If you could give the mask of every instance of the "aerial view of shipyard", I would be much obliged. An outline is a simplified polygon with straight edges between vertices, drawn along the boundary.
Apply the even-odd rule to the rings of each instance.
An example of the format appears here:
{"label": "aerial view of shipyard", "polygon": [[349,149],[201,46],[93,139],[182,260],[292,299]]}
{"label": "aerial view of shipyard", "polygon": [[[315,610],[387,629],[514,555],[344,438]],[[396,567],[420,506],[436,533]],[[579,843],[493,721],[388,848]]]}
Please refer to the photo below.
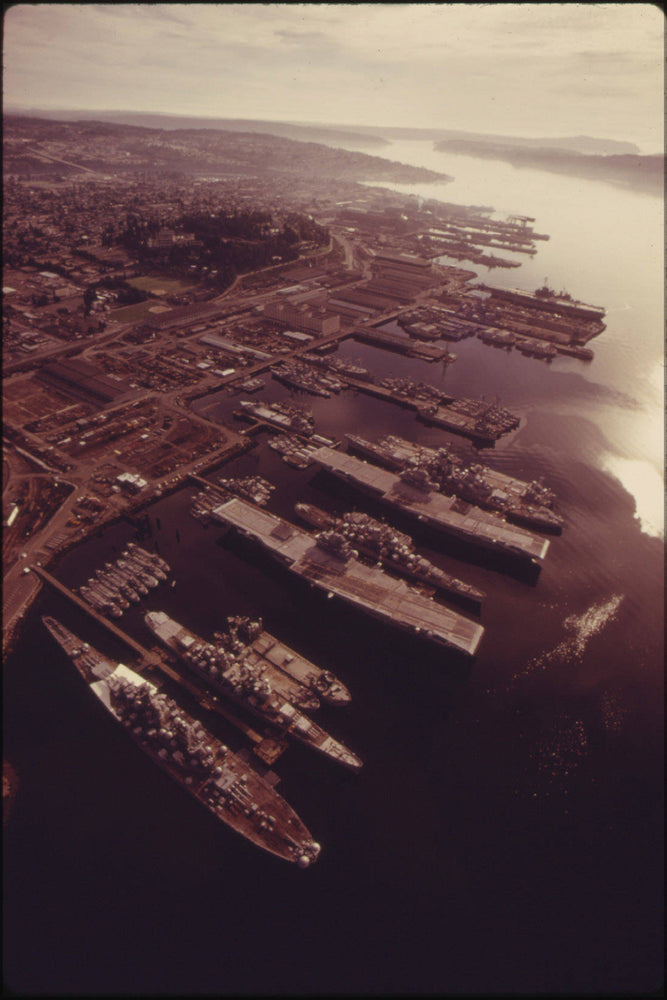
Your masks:
{"label": "aerial view of shipyard", "polygon": [[664,347],[663,13],[651,4],[17,4],[5,6],[3,40],[2,376],[4,989],[9,996],[660,995],[663,981]]}

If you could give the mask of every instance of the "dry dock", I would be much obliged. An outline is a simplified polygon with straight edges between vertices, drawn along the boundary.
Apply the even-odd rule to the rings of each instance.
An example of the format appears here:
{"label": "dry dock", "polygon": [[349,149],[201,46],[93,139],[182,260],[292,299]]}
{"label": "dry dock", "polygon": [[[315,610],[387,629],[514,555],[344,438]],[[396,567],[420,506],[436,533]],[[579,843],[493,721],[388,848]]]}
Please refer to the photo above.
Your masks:
{"label": "dry dock", "polygon": [[276,516],[238,499],[233,499],[213,510],[213,516],[219,521],[233,527],[246,537],[258,543],[290,570],[321,590],[403,630],[422,635],[429,640],[469,656],[474,656],[484,631],[481,625],[412,590],[404,581],[390,577],[380,569],[363,565],[353,557],[346,561],[320,547],[309,533]]}
{"label": "dry dock", "polygon": [[395,474],[360,460],[350,455],[322,447],[313,453],[313,461],[324,469],[381,501],[422,522],[444,533],[489,550],[523,558],[539,565],[549,549],[549,541],[526,530],[507,523],[498,516],[483,511],[463,501],[433,491],[426,492],[404,482]]}

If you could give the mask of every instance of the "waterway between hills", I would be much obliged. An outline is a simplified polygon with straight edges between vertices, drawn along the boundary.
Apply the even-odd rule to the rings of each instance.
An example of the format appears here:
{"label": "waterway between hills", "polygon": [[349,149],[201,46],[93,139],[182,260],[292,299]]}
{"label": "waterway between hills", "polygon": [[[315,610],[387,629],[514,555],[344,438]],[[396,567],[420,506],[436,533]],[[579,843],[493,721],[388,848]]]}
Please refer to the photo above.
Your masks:
{"label": "waterway between hills", "polygon": [[[51,612],[106,651],[125,654],[56,596],[44,592],[5,671],[5,753],[21,782],[5,837],[5,975],[12,988],[30,992],[309,993],[326,992],[603,992],[653,989],[662,978],[662,899],[663,427],[662,202],[612,186],[431,151],[427,142],[396,142],[385,156],[441,169],[457,178],[454,183],[399,187],[419,195],[535,216],[535,229],[552,237],[516,270],[475,268],[483,281],[532,289],[544,281],[607,309],[607,330],[592,342],[594,362],[559,357],[550,364],[467,340],[451,346],[459,360],[445,368],[347,341],[339,350],[383,374],[411,374],[462,395],[495,397],[522,416],[521,428],[482,454],[484,461],[528,479],[539,475],[556,491],[567,528],[553,542],[536,586],[454,557],[427,538],[419,546],[433,561],[486,591],[481,652],[470,669],[303,590],[248,550],[189,517],[190,487],[152,506],[148,539],[173,566],[177,585],[152,592],[143,608],[164,610],[207,635],[230,613],[260,613],[270,630],[342,678],[354,694],[348,709],[321,708],[321,722],[363,758],[366,767],[356,776],[296,745],[279,760],[280,789],[324,847],[318,864],[304,873],[258,851],[216,821],[140,754],[93,704],[74,670],[44,632],[38,616]],[[328,399],[300,396],[324,435],[397,433],[430,443],[447,440],[470,458],[478,455],[468,441],[419,423],[412,412],[348,391]],[[277,484],[269,509],[289,518],[298,499],[341,510],[346,498],[311,473],[288,469],[262,438],[259,445],[219,474],[260,474]],[[135,535],[130,523],[120,522],[63,559],[56,575],[76,586]],[[206,413],[224,421],[241,399],[224,394],[205,400]],[[136,609],[121,622],[137,639],[150,639]],[[269,379],[259,398],[288,399],[288,389]]]}

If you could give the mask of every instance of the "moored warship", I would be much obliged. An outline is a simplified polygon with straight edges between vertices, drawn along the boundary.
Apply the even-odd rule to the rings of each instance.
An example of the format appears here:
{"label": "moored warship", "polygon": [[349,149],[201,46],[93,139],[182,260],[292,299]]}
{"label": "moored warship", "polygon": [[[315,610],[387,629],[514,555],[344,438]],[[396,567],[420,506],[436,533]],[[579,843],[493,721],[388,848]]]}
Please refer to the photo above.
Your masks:
{"label": "moored warship", "polygon": [[467,502],[488,510],[503,514],[510,521],[558,534],[562,532],[563,518],[551,509],[554,499],[554,493],[538,481],[526,482],[476,463],[468,464],[449,447],[431,448],[391,435],[375,443],[355,434],[348,434],[347,439],[352,448],[377,463],[399,472],[412,468],[424,470],[435,487],[443,494],[456,496]]}
{"label": "moored warship", "polygon": [[152,760],[223,822],[258,846],[305,869],[318,858],[320,848],[295,812],[273,787],[247,764],[155,686],[122,664],[115,663],[84,642],[53,618],[44,617],[42,621],[53,637],[69,656],[97,698]]}
{"label": "moored warship", "polygon": [[379,521],[362,512],[349,512],[338,518],[310,504],[298,503],[294,507],[297,515],[307,523],[319,530],[337,530],[362,554],[377,561],[381,565],[390,570],[417,580],[452,596],[480,606],[485,596],[484,592],[447,573],[414,551],[415,546],[411,537],[383,521]]}
{"label": "moored warship", "polygon": [[312,463],[311,454],[313,450],[311,446],[305,445],[297,438],[291,435],[285,434],[281,434],[271,437],[268,441],[268,447],[279,453],[285,463],[300,470],[307,469]]}
{"label": "moored warship", "polygon": [[302,360],[321,368],[328,369],[341,376],[364,380],[372,381],[373,379],[369,370],[361,365],[359,361],[353,362],[343,358],[337,358],[327,359],[311,354],[304,354]]}
{"label": "moored warship", "polygon": [[97,569],[87,583],[79,588],[79,593],[87,603],[97,610],[116,618],[121,616],[130,606],[130,602],[136,604],[162,581],[167,579],[168,564],[155,553],[150,553],[134,543],[130,542],[116,563],[107,562],[103,569]]}
{"label": "moored warship", "polygon": [[267,503],[275,486],[261,476],[248,476],[246,477],[236,477],[220,478],[217,483],[226,493],[240,496],[262,506]]}
{"label": "moored warship", "polygon": [[242,416],[250,416],[286,430],[290,430],[310,438],[314,430],[314,419],[312,413],[289,402],[277,402],[273,403],[261,401],[242,400],[240,403]]}
{"label": "moored warship", "polygon": [[606,311],[604,307],[587,304],[574,299],[569,293],[562,291],[557,293],[552,289],[546,283],[532,293],[525,290],[482,285],[478,286],[491,293],[494,298],[505,299],[522,305],[552,312],[556,312],[581,318],[601,321],[605,315]]}
{"label": "moored warship", "polygon": [[308,392],[322,397],[329,398],[332,392],[339,392],[345,387],[339,380],[313,371],[309,366],[295,362],[284,362],[272,369],[272,377],[289,387]]}
{"label": "moored warship", "polygon": [[[215,689],[288,735],[293,736],[306,744],[348,767],[356,770],[362,766],[362,761],[343,744],[332,737],[271,686],[265,675],[266,669],[248,659],[243,652],[208,643],[162,612],[148,612],[144,620],[151,631],[194,673]],[[241,503],[245,501],[229,501]]]}
{"label": "moored warship", "polygon": [[[323,701],[331,705],[347,705],[351,699],[350,691],[332,672],[323,669],[310,661],[265,630],[261,619],[254,620],[244,616],[234,616],[227,619],[229,631],[233,633],[235,640],[244,644],[246,656],[252,660],[256,657],[269,662],[277,669],[284,672],[309,689]],[[221,633],[216,633],[216,638],[225,639]]]}
{"label": "moored warship", "polygon": [[339,532],[324,530],[315,537],[291,523],[238,499],[232,499],[212,511],[214,519],[237,529],[244,536],[259,544],[283,566],[309,584],[324,592],[328,598],[337,598],[386,623],[467,656],[474,656],[484,631],[478,623],[417,592],[402,580],[394,578],[379,568],[365,565],[358,560],[354,550]]}
{"label": "moored warship", "polygon": [[245,419],[252,418],[279,428],[309,438],[318,445],[336,446],[337,442],[315,433],[314,426],[314,418],[311,412],[302,407],[288,401],[273,402],[242,400],[240,404],[242,410],[233,412],[235,416]]}
{"label": "moored warship", "polygon": [[347,454],[343,454],[322,446],[313,457],[320,467],[343,481],[356,487],[376,500],[385,503],[411,518],[455,539],[497,554],[528,561],[535,567],[539,567],[549,548],[549,541],[519,526],[508,524],[499,513],[487,512],[457,497],[449,497],[440,493],[426,471],[420,468],[408,467],[397,475]]}

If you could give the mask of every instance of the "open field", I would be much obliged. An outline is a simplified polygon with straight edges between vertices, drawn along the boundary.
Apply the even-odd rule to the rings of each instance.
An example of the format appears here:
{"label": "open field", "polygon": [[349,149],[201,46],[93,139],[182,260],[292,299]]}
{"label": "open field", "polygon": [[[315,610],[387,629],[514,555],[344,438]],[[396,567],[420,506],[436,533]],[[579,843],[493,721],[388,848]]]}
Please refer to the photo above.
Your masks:
{"label": "open field", "polygon": [[155,307],[155,302],[148,298],[146,301],[127,306],[114,310],[109,314],[109,318],[124,323],[130,323],[140,321],[149,315],[151,309]]}
{"label": "open field", "polygon": [[150,275],[128,279],[128,284],[140,290],[148,292],[156,295],[162,295],[177,294],[185,291],[193,287],[192,283],[185,282],[179,279]]}

